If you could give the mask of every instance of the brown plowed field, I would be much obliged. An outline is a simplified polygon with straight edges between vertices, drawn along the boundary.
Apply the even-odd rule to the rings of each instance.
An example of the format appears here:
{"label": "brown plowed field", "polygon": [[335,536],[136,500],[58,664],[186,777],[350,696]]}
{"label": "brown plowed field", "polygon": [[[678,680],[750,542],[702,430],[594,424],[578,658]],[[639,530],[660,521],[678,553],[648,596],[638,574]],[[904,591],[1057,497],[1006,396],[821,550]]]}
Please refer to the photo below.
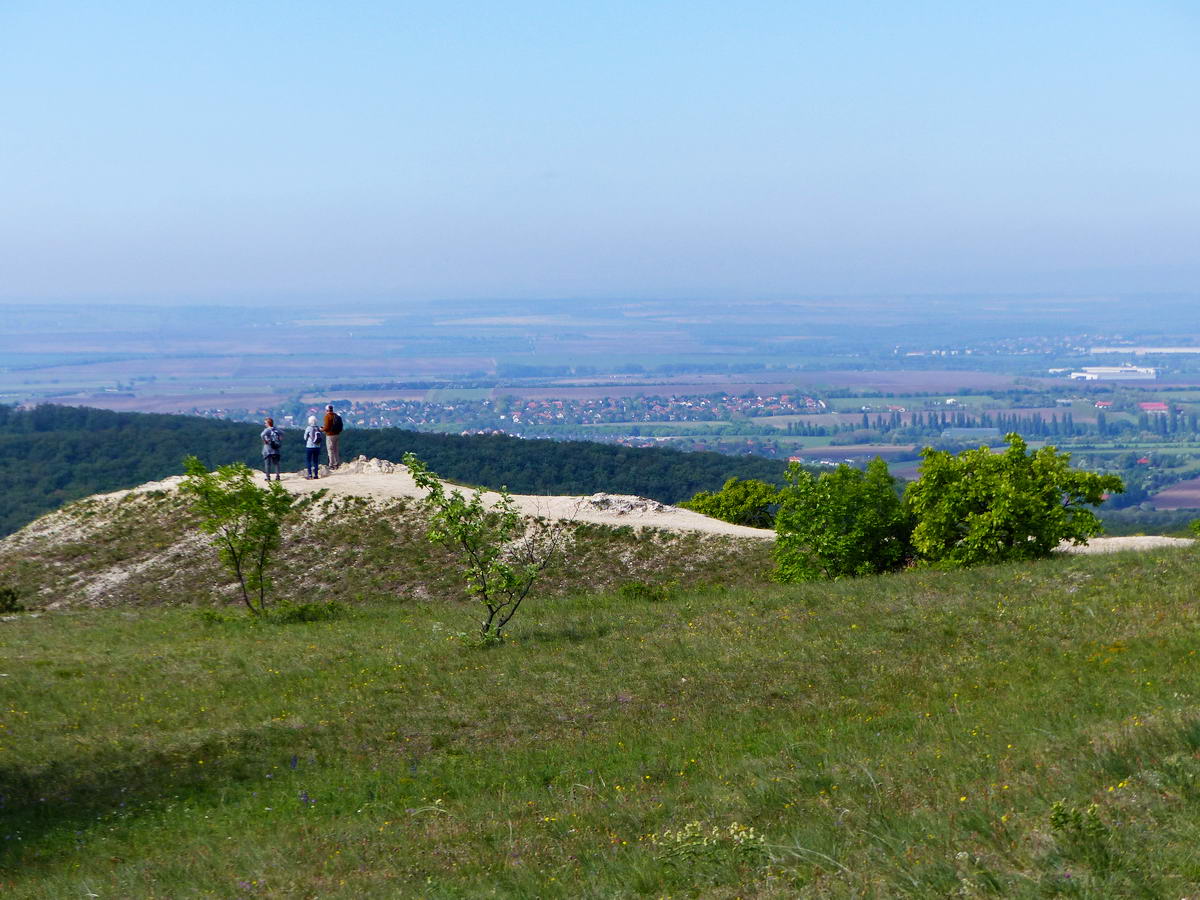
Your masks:
{"label": "brown plowed field", "polygon": [[1200,478],[1195,478],[1170,486],[1152,497],[1152,503],[1157,510],[1189,509],[1200,509]]}

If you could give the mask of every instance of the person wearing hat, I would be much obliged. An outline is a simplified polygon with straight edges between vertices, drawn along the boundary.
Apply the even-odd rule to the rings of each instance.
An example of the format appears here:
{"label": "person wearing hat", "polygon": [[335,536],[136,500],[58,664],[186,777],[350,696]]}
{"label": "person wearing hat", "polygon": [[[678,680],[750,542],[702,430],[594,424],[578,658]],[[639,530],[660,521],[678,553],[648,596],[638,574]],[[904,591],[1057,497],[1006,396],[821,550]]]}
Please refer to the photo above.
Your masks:
{"label": "person wearing hat", "polygon": [[315,416],[310,415],[304,434],[306,453],[306,479],[318,478],[320,450],[323,434]]}
{"label": "person wearing hat", "polygon": [[342,418],[335,412],[332,404],[328,404],[324,418],[323,431],[326,438],[326,447],[328,459],[328,466],[330,470],[337,469],[341,464],[339,444],[343,425]]}

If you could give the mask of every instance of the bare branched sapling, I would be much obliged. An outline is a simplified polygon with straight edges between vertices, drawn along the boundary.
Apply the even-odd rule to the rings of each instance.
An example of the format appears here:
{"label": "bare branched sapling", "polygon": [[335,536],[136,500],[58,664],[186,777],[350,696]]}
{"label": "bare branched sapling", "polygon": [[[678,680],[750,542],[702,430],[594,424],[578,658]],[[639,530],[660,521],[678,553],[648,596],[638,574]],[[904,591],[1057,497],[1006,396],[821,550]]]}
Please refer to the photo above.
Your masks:
{"label": "bare branched sapling", "polygon": [[200,518],[199,527],[210,535],[222,561],[237,580],[243,601],[252,614],[260,615],[264,612],[271,582],[268,573],[271,558],[280,547],[283,519],[292,511],[308,505],[325,492],[318,492],[299,502],[277,481],[264,488],[255,483],[253,472],[242,463],[222,466],[211,472],[193,455],[185,460],[186,477],[180,488]]}
{"label": "bare branched sapling", "polygon": [[415,454],[408,453],[403,460],[418,487],[426,492],[424,504],[431,514],[428,535],[431,542],[448,547],[459,559],[468,592],[481,606],[480,632],[484,638],[500,640],[504,628],[516,613],[541,574],[565,548],[566,534],[561,528],[527,520],[520,514],[507,490],[501,490],[496,501],[488,504],[479,488],[466,495],[458,489],[448,489]]}

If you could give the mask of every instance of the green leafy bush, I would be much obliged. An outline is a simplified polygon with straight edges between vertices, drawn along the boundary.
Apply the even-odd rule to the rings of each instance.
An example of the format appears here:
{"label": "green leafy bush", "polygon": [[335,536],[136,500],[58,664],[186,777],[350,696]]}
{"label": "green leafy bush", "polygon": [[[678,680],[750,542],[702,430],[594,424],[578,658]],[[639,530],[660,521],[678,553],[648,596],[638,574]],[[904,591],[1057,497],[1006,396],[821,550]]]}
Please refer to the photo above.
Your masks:
{"label": "green leafy bush", "polygon": [[845,465],[816,476],[793,463],[788,472],[789,485],[782,490],[782,503],[776,516],[775,575],[779,581],[794,582],[880,573],[900,568],[909,559],[911,525],[897,490],[897,483],[881,458],[875,458],[864,472]]}
{"label": "green leafy bush", "polygon": [[724,484],[721,490],[716,492],[702,491],[680,505],[685,508],[735,524],[761,528],[770,528],[774,527],[775,511],[781,499],[781,491],[774,486],[760,480],[731,477]]}
{"label": "green leafy bush", "polygon": [[26,611],[26,607],[20,602],[20,597],[18,592],[15,588],[9,587],[0,587],[0,614],[6,614]]}
{"label": "green leafy bush", "polygon": [[919,479],[909,484],[904,498],[914,518],[913,545],[924,560],[952,566],[1034,559],[1048,556],[1062,541],[1081,543],[1103,531],[1096,513],[1087,507],[1098,505],[1106,492],[1122,492],[1124,485],[1119,477],[1071,469],[1070,456],[1049,445],[1031,453],[1018,433],[1007,434],[1008,450],[996,455],[985,446],[955,454],[925,448]]}

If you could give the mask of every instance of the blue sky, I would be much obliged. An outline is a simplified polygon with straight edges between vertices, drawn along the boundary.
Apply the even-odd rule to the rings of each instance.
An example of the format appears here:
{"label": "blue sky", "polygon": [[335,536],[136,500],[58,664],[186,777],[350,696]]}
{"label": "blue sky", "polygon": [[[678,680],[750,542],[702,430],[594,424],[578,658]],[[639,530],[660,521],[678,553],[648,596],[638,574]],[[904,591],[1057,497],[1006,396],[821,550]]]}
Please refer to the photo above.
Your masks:
{"label": "blue sky", "polygon": [[274,2],[66,3],[0,0],[0,299],[208,300],[652,297],[753,298],[868,293],[1189,291],[1200,283],[1200,9],[1192,2],[654,2]]}

